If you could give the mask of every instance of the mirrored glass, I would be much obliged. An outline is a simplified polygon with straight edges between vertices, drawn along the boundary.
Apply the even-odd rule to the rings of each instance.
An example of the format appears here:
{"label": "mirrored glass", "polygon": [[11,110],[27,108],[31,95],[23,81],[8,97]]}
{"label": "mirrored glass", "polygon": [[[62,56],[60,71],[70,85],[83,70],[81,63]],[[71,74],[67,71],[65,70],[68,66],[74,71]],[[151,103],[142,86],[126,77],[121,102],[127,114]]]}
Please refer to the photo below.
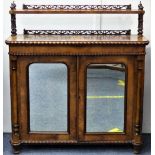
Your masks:
{"label": "mirrored glass", "polygon": [[57,131],[55,132],[63,131],[67,131],[67,78],[67,67],[65,64],[57,63],[34,63],[29,66],[29,97],[30,119],[30,131]]}
{"label": "mirrored glass", "polygon": [[125,66],[122,64],[92,64],[88,66],[87,71],[87,92],[86,113],[86,132],[124,132],[124,121],[125,103],[125,99],[124,101],[125,95]]}

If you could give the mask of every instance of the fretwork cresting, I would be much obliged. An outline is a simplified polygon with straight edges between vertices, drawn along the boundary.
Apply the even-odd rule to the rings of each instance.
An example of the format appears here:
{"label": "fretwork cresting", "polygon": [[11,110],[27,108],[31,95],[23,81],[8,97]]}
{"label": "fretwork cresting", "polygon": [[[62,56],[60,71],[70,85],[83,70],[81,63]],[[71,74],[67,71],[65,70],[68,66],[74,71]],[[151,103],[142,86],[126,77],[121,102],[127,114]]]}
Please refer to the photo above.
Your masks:
{"label": "fretwork cresting", "polygon": [[24,29],[24,34],[27,35],[27,34],[30,35],[129,35],[131,34],[131,30],[28,30]]}
{"label": "fretwork cresting", "polygon": [[97,10],[110,9],[114,9],[118,10],[116,9],[128,10],[126,9],[131,10],[131,5],[29,5],[23,4],[23,9],[42,9],[40,10],[48,9],[52,9],[56,10],[58,9],[73,10],[71,9],[76,10],[87,10],[91,9],[95,10],[93,9]]}

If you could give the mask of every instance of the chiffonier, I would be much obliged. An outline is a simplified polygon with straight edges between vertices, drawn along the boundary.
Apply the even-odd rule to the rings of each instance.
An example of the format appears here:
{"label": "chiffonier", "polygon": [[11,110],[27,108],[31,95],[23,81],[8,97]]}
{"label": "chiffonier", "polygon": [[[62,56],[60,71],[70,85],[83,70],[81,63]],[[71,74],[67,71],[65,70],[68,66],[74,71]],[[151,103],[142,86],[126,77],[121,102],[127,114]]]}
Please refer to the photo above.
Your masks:
{"label": "chiffonier", "polygon": [[[149,42],[143,35],[143,16],[145,12],[141,3],[138,6],[138,10],[133,10],[130,5],[28,5],[24,4],[22,9],[16,9],[16,4],[12,3],[10,8],[11,22],[11,36],[5,41],[9,46],[10,69],[11,103],[12,135],[11,142],[14,149],[14,153],[19,153],[19,149],[22,144],[49,144],[53,145],[58,144],[132,144],[134,149],[134,153],[139,153],[142,143],[142,137],[141,135],[142,127],[144,77],[145,51],[145,47]],[[23,34],[17,34],[16,25],[16,14],[138,14],[138,34],[133,35],[130,30],[40,30],[24,29]]]}

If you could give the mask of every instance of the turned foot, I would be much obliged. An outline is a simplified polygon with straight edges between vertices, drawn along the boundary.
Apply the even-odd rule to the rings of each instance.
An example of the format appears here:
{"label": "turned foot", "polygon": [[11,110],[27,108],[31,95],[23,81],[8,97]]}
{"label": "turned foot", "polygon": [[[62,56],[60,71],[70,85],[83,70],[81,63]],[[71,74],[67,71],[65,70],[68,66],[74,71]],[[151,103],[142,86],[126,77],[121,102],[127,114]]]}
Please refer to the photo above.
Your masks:
{"label": "turned foot", "polygon": [[12,145],[13,149],[13,153],[15,154],[19,154],[20,152],[20,145]]}
{"label": "turned foot", "polygon": [[134,150],[134,154],[140,154],[141,150],[141,146],[142,148],[141,144],[135,144],[133,145],[134,149],[133,147]]}

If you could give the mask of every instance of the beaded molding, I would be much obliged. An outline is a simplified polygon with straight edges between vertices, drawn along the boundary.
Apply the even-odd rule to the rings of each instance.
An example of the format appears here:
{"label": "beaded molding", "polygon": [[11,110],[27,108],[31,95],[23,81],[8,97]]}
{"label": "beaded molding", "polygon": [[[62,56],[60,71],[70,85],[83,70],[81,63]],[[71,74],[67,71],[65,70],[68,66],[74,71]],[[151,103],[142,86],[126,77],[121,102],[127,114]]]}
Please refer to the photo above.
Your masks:
{"label": "beaded molding", "polygon": [[41,144],[49,144],[47,143],[52,144],[130,144],[133,142],[131,140],[123,141],[95,141],[87,142],[89,141],[84,142],[70,141],[51,141],[53,140],[49,141],[48,140],[46,141],[37,141],[31,140],[33,141],[29,140],[23,140],[22,143],[29,144],[33,143],[34,144],[38,144],[36,143]]}
{"label": "beaded molding", "polygon": [[117,56],[132,55],[145,55],[146,53],[147,52],[136,53],[138,52],[132,53],[109,53],[111,54],[107,53],[76,53],[78,54],[72,53],[62,53],[64,54],[58,53],[52,53],[54,52],[50,53],[28,53],[14,52],[10,52],[7,54],[14,56]]}
{"label": "beaded molding", "polygon": [[68,45],[66,44],[71,45],[97,45],[95,44],[100,45],[146,45],[150,42],[147,41],[143,42],[121,42],[117,41],[119,42],[115,41],[116,42],[110,41],[104,41],[106,42],[97,41],[99,42],[95,41],[94,42],[88,41],[89,42],[83,41],[84,42],[80,41],[55,41],[50,42],[48,41],[7,41],[6,39],[6,44],[24,44],[35,45],[33,44],[40,45],[60,45],[58,44],[63,45]]}

